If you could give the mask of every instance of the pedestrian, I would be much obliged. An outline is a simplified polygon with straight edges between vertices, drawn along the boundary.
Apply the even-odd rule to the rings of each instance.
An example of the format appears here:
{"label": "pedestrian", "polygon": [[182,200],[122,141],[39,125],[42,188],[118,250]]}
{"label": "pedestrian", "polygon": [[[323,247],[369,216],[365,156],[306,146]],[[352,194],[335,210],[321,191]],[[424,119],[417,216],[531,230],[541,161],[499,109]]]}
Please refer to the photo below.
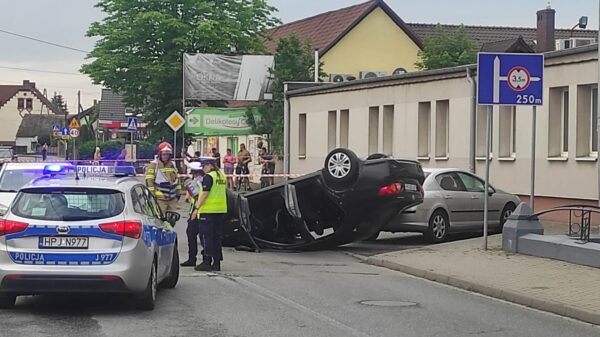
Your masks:
{"label": "pedestrian", "polygon": [[117,166],[124,166],[126,165],[125,161],[127,157],[127,152],[126,148],[123,148],[120,153],[118,157],[117,158]]}
{"label": "pedestrian", "polygon": [[47,160],[48,147],[46,143],[44,143],[42,147],[41,153],[42,155],[42,160],[45,161]]}
{"label": "pedestrian", "polygon": [[[191,217],[194,210],[200,194],[202,190],[202,179],[205,174],[202,168],[202,164],[199,162],[191,162],[189,166],[192,176],[185,184],[186,190],[186,198],[191,204],[186,232],[188,241],[188,260],[180,264],[183,267],[194,267],[196,266],[198,251],[199,223],[198,217]],[[202,251],[203,263],[207,259]],[[200,237],[203,247],[202,237]]]}
{"label": "pedestrian", "polygon": [[221,154],[219,153],[217,148],[212,148],[212,157],[216,159],[215,164],[217,167],[217,168],[221,169]]}
{"label": "pedestrian", "polygon": [[239,175],[246,175],[246,176],[238,180],[237,185],[237,189],[240,190],[241,180],[246,184],[247,190],[252,190],[250,187],[250,181],[248,176],[250,172],[249,169],[249,163],[253,161],[250,152],[246,148],[245,144],[240,144],[240,149],[237,155],[237,161],[236,174]]}
{"label": "pedestrian", "polygon": [[176,167],[171,159],[173,152],[172,146],[166,142],[159,144],[157,152],[158,156],[157,160],[150,162],[146,170],[145,177],[148,189],[154,194],[163,213],[169,211],[176,211],[181,189]]}
{"label": "pedestrian", "polygon": [[[275,171],[275,161],[273,157],[267,150],[264,146],[259,153],[261,153],[259,161],[262,165],[262,174],[267,175],[273,175]],[[274,184],[274,177],[268,177],[262,178],[260,179],[266,183],[263,185],[269,186]]]}
{"label": "pedestrian", "polygon": [[222,229],[227,211],[227,198],[226,177],[219,170],[213,162],[207,161],[203,163],[203,169],[206,174],[203,178],[202,183],[202,192],[199,196],[195,210],[191,213],[193,218],[199,218],[199,230],[203,238],[204,246],[205,261],[194,268],[198,271],[220,271],[223,258],[221,236]]}
{"label": "pedestrian", "polygon": [[223,159],[224,172],[227,177],[227,187],[231,189],[233,189],[234,185],[232,176],[234,172],[234,168],[235,164],[237,161],[236,157],[232,154],[232,150],[229,148],[226,150],[226,154]]}
{"label": "pedestrian", "polygon": [[101,151],[99,147],[96,147],[93,159],[95,165],[100,165],[101,157]]}

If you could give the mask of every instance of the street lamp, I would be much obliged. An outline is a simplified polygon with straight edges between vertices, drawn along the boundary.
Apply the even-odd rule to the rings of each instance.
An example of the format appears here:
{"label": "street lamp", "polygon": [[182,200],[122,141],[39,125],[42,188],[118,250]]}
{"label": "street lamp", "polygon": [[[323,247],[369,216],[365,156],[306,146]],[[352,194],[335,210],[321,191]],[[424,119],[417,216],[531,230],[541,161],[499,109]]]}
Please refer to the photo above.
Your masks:
{"label": "street lamp", "polygon": [[581,16],[577,24],[572,27],[570,31],[570,37],[573,38],[574,30],[577,28],[586,29],[586,28],[588,24],[588,17],[586,16]]}

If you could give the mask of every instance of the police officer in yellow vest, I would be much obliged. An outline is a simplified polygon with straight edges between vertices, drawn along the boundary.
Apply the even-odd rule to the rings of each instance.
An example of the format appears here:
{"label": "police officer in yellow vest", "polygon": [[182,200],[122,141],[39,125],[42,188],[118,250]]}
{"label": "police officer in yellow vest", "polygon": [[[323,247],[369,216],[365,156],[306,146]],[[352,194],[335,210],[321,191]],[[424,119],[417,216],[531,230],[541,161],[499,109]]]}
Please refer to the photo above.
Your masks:
{"label": "police officer in yellow vest", "polygon": [[145,176],[147,187],[154,195],[163,213],[167,211],[177,211],[178,198],[181,191],[177,170],[171,158],[173,154],[173,148],[169,143],[164,142],[158,145],[158,158],[149,164],[146,170]]}
{"label": "police officer in yellow vest", "polygon": [[223,258],[222,249],[221,236],[223,224],[227,211],[226,182],[226,176],[220,172],[213,161],[207,161],[203,163],[203,170],[206,173],[202,180],[202,190],[196,203],[195,209],[192,213],[192,218],[199,217],[199,230],[203,239],[205,260],[194,269],[198,271],[220,271]]}

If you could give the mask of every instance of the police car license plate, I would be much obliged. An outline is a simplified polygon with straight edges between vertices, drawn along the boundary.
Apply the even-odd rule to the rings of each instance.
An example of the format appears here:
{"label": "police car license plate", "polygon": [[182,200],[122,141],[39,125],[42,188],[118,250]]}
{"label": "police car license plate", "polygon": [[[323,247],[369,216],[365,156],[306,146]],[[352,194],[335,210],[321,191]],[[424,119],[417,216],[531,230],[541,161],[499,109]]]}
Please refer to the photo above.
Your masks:
{"label": "police car license plate", "polygon": [[405,184],[405,189],[408,191],[417,191],[418,189],[416,185],[412,184]]}
{"label": "police car license plate", "polygon": [[73,236],[44,236],[39,238],[39,248],[45,248],[49,249],[54,248],[59,249],[87,249],[89,244],[89,237]]}

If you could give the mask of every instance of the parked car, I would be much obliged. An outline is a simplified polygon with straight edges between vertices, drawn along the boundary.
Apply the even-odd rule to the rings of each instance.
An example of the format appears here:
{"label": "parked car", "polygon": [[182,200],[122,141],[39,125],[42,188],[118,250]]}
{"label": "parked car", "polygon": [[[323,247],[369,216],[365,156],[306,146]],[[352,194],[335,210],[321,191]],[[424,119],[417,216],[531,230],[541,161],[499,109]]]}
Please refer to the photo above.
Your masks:
{"label": "parked car", "polygon": [[12,148],[8,147],[0,147],[0,165],[1,165],[6,162],[9,161],[16,159],[16,155],[14,153]]}
{"label": "parked car", "polygon": [[[423,169],[426,177],[423,187],[425,192],[424,203],[408,209],[402,212],[386,225],[382,231],[389,232],[422,232],[428,241],[436,243],[445,241],[449,233],[481,231],[483,227],[485,187],[484,180],[468,172],[457,169]],[[490,186],[489,195],[489,230],[496,232],[501,232],[503,224],[512,213],[520,202],[519,197]]]}
{"label": "parked car", "polygon": [[423,200],[422,185],[424,178],[422,167],[418,162],[388,158],[373,158],[362,161],[349,149],[335,149],[325,159],[324,168],[313,173],[256,191],[240,194],[229,192],[229,205],[228,227],[224,229],[225,243],[229,245],[249,244],[248,240],[262,248],[292,250],[306,250],[327,249],[366,238],[381,230],[393,218],[404,209],[420,204]]}
{"label": "parked car", "polygon": [[9,206],[17,194],[20,188],[32,180],[43,175],[43,170],[47,164],[41,163],[13,163],[9,162],[4,164],[0,169],[0,205]]}

